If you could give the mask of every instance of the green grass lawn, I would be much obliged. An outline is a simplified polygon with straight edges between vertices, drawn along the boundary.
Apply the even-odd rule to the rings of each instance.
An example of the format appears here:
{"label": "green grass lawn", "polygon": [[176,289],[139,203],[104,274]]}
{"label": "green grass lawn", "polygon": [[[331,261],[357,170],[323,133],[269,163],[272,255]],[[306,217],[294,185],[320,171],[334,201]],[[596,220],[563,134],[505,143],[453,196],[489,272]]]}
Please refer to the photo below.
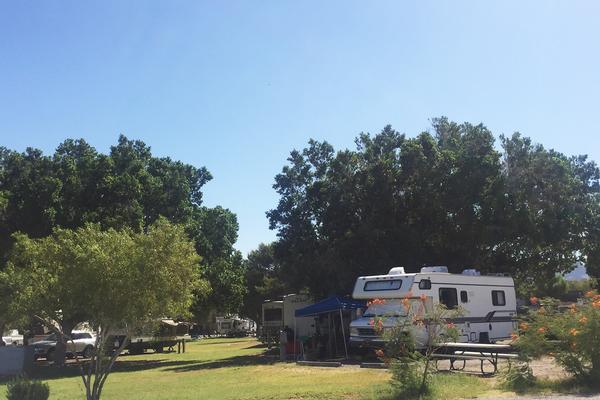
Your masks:
{"label": "green grass lawn", "polygon": [[[333,368],[299,367],[293,363],[277,363],[264,355],[265,349],[252,339],[210,339],[188,344],[186,354],[165,353],[161,354],[150,353],[138,356],[121,356],[116,369],[109,377],[103,392],[103,400],[143,399],[148,400],[201,399],[205,400],[254,399],[390,399],[389,374],[386,370],[362,369],[355,367]],[[70,366],[58,371],[45,366],[36,373],[50,384],[51,399],[62,400],[85,399],[83,386],[75,368]],[[436,376],[436,398],[473,397],[490,389],[485,379],[470,376],[441,374]],[[5,398],[5,387],[3,383],[0,387],[0,396]]]}

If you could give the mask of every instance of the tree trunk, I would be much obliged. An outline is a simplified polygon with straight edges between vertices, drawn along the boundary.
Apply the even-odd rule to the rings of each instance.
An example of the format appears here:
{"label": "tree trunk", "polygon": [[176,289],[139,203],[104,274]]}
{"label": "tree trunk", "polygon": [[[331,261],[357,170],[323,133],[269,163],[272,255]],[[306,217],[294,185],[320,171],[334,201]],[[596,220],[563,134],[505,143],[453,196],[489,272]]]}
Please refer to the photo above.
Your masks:
{"label": "tree trunk", "polygon": [[86,388],[86,396],[87,400],[100,400],[101,395],[105,382],[115,363],[117,358],[122,352],[126,346],[129,340],[130,334],[128,333],[119,347],[108,357],[109,350],[113,348],[113,343],[108,340],[111,339],[110,333],[110,329],[105,329],[106,337],[102,335],[101,331],[97,332],[96,350],[95,354],[89,362],[91,363],[87,372],[82,367],[80,370],[82,374],[83,381]]}
{"label": "tree trunk", "polygon": [[55,349],[53,353],[53,358],[54,364],[58,366],[62,366],[65,364],[66,356],[66,338],[62,335],[58,335],[57,342]]}
{"label": "tree trunk", "polygon": [[71,337],[72,331],[76,324],[69,321],[63,321],[61,328],[62,328],[61,334],[58,334],[58,339],[56,348],[54,356],[54,361],[56,366],[61,366],[65,365],[66,360],[67,344]]}

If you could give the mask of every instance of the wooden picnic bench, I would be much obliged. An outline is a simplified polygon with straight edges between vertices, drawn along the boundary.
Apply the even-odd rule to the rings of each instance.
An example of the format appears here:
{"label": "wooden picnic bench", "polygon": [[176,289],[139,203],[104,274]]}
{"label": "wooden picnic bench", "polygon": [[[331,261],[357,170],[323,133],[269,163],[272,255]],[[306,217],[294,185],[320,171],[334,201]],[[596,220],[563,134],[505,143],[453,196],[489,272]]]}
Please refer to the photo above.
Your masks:
{"label": "wooden picnic bench", "polygon": [[[461,343],[449,342],[441,345],[432,356],[436,361],[435,366],[439,371],[438,360],[446,359],[450,361],[450,365],[449,370],[454,371],[463,371],[468,360],[480,360],[481,373],[484,375],[492,375],[496,373],[498,369],[498,361],[501,359],[507,359],[509,360],[518,358],[518,354],[510,353],[515,349],[510,345],[474,343]],[[485,367],[489,363],[493,369],[491,372],[486,370]],[[462,361],[462,366],[457,366],[456,361]]]}

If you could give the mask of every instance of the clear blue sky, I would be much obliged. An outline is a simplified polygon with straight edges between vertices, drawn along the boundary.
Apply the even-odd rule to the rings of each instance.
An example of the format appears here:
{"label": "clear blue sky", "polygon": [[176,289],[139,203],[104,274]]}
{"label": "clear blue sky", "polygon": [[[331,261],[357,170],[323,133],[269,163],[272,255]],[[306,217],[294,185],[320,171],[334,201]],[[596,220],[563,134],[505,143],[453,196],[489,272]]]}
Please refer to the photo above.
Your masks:
{"label": "clear blue sky", "polygon": [[215,177],[204,189],[206,205],[224,205],[238,214],[240,225],[239,249],[245,252],[276,237],[268,228],[265,211],[275,206],[278,197],[270,186],[292,148],[303,148],[309,138],[326,139],[338,148],[353,146],[353,138],[361,131],[376,132],[388,123],[412,136],[429,127],[429,118],[444,115],[456,121],[483,122],[497,134],[518,131],[545,145],[569,154],[585,153],[600,161],[600,2],[596,1],[438,1],[208,1],[75,1],[4,1],[0,3],[0,145],[19,150],[31,145],[51,153],[64,138],[83,138],[105,153],[121,132],[151,145],[154,153],[208,168]]}

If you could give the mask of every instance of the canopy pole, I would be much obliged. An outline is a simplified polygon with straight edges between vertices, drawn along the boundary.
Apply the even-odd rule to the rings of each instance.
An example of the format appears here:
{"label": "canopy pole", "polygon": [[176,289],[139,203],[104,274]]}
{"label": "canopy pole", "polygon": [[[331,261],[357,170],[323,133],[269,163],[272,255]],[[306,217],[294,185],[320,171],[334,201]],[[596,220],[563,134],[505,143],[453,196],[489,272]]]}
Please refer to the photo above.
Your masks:
{"label": "canopy pole", "polygon": [[348,352],[346,339],[344,325],[342,310],[340,307],[339,311],[341,324],[343,338],[344,346],[345,351],[346,359],[348,359]]}
{"label": "canopy pole", "polygon": [[297,318],[295,314],[294,316],[294,337],[293,335],[294,341],[292,346],[294,353],[294,360],[297,361],[298,361],[298,356],[296,346],[296,322]]}

